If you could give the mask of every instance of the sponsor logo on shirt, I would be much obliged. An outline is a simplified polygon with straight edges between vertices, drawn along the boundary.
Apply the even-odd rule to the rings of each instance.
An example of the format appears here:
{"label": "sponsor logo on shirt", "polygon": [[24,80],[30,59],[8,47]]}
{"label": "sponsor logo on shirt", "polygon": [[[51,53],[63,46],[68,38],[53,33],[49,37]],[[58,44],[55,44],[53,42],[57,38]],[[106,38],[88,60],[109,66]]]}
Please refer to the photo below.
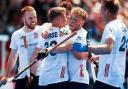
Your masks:
{"label": "sponsor logo on shirt", "polygon": [[84,39],[82,37],[78,36],[76,40],[76,41],[80,43],[84,41]]}
{"label": "sponsor logo on shirt", "polygon": [[[38,43],[30,43],[32,44],[27,44],[29,47],[34,46],[38,45],[36,44]],[[20,45],[20,47],[24,47],[24,45]]]}
{"label": "sponsor logo on shirt", "polygon": [[38,33],[34,32],[34,37],[35,39],[38,38]]}
{"label": "sponsor logo on shirt", "polygon": [[77,42],[78,41],[82,40],[81,37],[78,36],[77,38]]}

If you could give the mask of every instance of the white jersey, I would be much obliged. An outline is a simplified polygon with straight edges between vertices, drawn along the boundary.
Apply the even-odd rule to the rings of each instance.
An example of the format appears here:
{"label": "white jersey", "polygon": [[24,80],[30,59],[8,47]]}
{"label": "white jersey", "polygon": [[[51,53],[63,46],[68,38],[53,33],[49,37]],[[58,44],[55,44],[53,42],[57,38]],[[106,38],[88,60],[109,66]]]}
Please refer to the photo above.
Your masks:
{"label": "white jersey", "polygon": [[[31,58],[32,54],[36,47],[38,43],[40,34],[41,32],[39,31],[43,30],[39,27],[41,26],[36,26],[36,27],[33,31],[29,32],[24,32],[25,27],[23,27],[20,29],[16,31],[12,34],[10,48],[13,49],[17,49],[19,58],[19,66],[18,70],[19,72],[23,70],[27,65],[28,67],[30,60],[30,56]],[[24,77],[29,75],[27,75],[27,71],[23,72],[18,78],[19,79],[24,78]],[[24,41],[24,40],[26,36],[26,40],[27,48],[24,47],[25,42]]]}
{"label": "white jersey", "polygon": [[124,81],[125,68],[126,56],[126,50],[128,39],[128,30],[126,26],[123,22],[124,21],[118,20],[114,20],[110,22],[106,25],[104,32],[103,33],[103,34],[101,42],[104,44],[106,39],[108,38],[112,38],[114,41],[114,43],[111,53],[109,54],[100,55],[99,66],[99,68],[97,80],[110,85],[117,87],[121,87]]}
{"label": "white jersey", "polygon": [[[69,52],[68,64],[69,74],[70,81],[72,81],[82,83],[89,84],[89,77],[88,73],[86,69],[86,59],[79,60],[73,56],[75,55],[72,54],[72,52]],[[73,38],[71,38],[72,43],[73,42],[77,42],[87,45],[86,41],[87,31],[85,29],[81,28]]]}
{"label": "white jersey", "polygon": [[[39,79],[39,85],[41,86],[45,86],[49,84],[57,83],[61,82],[68,81],[67,63],[67,53],[58,54],[52,53],[50,53],[43,61],[41,72]],[[51,47],[57,44],[63,40],[63,37],[60,37],[60,32],[59,28],[55,27],[52,27],[49,33],[49,37],[46,39],[41,38],[38,45],[36,46],[39,48],[46,48]]]}

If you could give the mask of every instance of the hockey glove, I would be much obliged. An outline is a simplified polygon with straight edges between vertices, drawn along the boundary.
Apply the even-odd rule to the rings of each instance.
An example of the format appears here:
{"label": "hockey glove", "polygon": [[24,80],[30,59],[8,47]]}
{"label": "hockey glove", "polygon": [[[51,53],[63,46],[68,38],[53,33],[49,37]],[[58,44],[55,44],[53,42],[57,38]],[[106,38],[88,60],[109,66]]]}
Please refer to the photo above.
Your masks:
{"label": "hockey glove", "polygon": [[37,58],[39,60],[43,59],[48,56],[47,49],[43,49],[38,53]]}

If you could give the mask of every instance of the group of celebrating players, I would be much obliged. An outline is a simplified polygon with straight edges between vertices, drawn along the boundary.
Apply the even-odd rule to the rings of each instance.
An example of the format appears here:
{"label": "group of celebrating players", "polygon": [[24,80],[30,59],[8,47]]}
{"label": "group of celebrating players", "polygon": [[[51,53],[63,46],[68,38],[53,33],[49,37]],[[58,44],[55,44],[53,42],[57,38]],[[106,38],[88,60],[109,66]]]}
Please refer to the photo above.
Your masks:
{"label": "group of celebrating players", "polygon": [[[88,61],[95,61],[99,60],[99,62],[97,78],[94,84],[93,89],[120,89],[124,81],[125,68],[126,56],[128,37],[128,30],[126,26],[122,20],[118,20],[117,17],[119,8],[119,4],[118,0],[101,0],[102,5],[101,12],[103,19],[106,24],[104,31],[102,36],[101,45],[94,45],[92,44],[88,45],[87,40],[87,31],[83,27],[88,18],[88,15],[86,11],[79,7],[72,7],[71,3],[67,2],[63,2],[57,7],[51,8],[48,12],[48,17],[49,23],[46,23],[40,26],[37,25],[37,17],[35,9],[31,6],[26,6],[21,9],[22,20],[24,24],[24,26],[12,34],[11,41],[10,45],[11,51],[9,58],[7,71],[4,80],[11,76],[9,76],[10,72],[14,66],[18,53],[19,61],[19,66],[18,71],[20,72],[34,60],[38,59],[39,61],[30,68],[21,74],[16,80],[16,84],[15,89],[87,89],[89,85],[89,76],[86,65]],[[74,36],[51,52],[44,56],[39,55],[42,49],[48,50],[47,51],[41,54],[45,54],[57,44],[59,43],[69,36],[72,32],[78,32]],[[90,57],[89,58],[90,53],[95,53]]]}

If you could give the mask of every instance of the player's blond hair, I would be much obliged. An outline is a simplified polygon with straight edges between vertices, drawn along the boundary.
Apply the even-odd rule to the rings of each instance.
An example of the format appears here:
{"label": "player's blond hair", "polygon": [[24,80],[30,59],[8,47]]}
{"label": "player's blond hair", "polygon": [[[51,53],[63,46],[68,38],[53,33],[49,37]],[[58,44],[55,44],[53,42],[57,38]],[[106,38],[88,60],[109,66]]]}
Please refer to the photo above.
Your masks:
{"label": "player's blond hair", "polygon": [[88,16],[87,12],[83,9],[79,7],[74,7],[71,12],[71,14],[82,17],[85,21],[88,17]]}
{"label": "player's blond hair", "polygon": [[21,11],[21,13],[22,17],[25,13],[26,12],[31,11],[35,11],[35,9],[31,6],[26,6],[22,8]]}
{"label": "player's blond hair", "polygon": [[55,7],[51,8],[48,12],[48,17],[49,21],[53,21],[56,17],[61,15],[65,12],[66,14],[66,9],[62,7]]}

